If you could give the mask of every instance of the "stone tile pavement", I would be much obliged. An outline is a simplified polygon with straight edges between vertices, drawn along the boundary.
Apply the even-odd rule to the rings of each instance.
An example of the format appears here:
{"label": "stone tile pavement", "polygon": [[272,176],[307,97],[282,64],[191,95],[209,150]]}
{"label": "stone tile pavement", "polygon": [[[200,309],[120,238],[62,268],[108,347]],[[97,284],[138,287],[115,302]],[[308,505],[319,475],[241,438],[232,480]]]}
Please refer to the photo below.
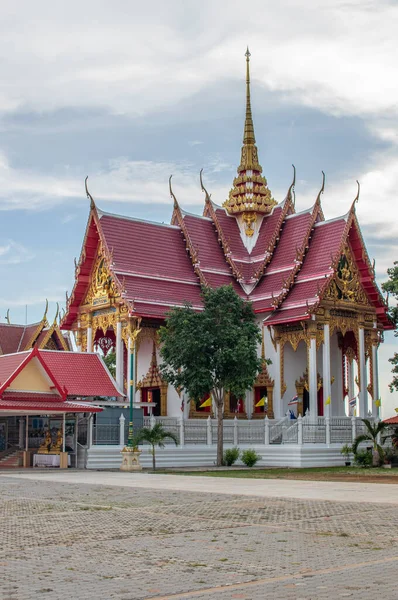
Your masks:
{"label": "stone tile pavement", "polygon": [[129,600],[170,599],[227,600],[235,598],[247,599],[326,600],[345,598],[396,600],[398,596],[396,574],[398,566],[398,506],[393,504],[252,496],[165,489],[149,488],[119,486],[100,482],[102,474],[97,474],[96,483],[70,483],[57,475],[41,480],[38,473],[36,478],[0,476],[0,600],[74,599]]}

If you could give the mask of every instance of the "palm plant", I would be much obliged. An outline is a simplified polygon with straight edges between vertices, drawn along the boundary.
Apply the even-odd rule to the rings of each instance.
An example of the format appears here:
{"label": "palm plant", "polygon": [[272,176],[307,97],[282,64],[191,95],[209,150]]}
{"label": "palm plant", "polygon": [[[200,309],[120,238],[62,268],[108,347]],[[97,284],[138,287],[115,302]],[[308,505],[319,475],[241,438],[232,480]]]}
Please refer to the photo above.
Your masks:
{"label": "palm plant", "polygon": [[366,429],[365,433],[358,435],[354,441],[352,445],[352,450],[355,456],[357,452],[359,444],[363,442],[369,442],[372,444],[373,458],[373,463],[377,465],[384,457],[384,451],[381,445],[378,440],[380,434],[386,430],[387,426],[384,422],[380,421],[373,424],[369,419],[363,419]]}
{"label": "palm plant", "polygon": [[142,428],[139,434],[140,441],[144,441],[148,443],[152,449],[153,469],[155,472],[156,466],[155,447],[157,446],[161,448],[165,447],[165,440],[170,439],[174,441],[177,446],[178,444],[178,440],[176,435],[168,431],[166,431],[160,423],[156,423],[152,429],[148,428]]}

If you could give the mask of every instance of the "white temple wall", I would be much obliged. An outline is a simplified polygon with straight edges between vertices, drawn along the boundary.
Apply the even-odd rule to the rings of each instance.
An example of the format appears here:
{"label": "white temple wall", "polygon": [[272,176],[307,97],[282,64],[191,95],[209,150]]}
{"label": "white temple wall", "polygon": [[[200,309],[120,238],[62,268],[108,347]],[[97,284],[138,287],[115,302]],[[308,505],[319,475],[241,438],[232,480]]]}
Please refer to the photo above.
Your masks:
{"label": "white temple wall", "polygon": [[293,349],[290,343],[285,344],[284,349],[284,377],[287,388],[284,396],[282,400],[283,406],[282,414],[285,414],[288,409],[288,402],[297,395],[295,382],[304,374],[307,367],[307,346],[305,342],[301,341],[298,346],[296,352]]}

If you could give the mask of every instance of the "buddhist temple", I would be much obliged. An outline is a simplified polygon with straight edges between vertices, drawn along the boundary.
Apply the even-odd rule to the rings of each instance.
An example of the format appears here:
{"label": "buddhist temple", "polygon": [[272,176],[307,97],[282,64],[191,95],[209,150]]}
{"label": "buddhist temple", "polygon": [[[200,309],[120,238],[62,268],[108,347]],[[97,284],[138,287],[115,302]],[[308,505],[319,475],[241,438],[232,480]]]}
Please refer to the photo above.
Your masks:
{"label": "buddhist temple", "polygon": [[48,305],[47,301],[43,317],[40,322],[23,325],[13,324],[10,317],[10,310],[7,311],[5,322],[0,322],[0,355],[26,351],[33,348],[70,351],[72,348],[70,342],[69,335],[61,331],[58,324],[59,310],[58,306],[54,321],[50,324],[47,319]]}
{"label": "buddhist temple", "polygon": [[[263,173],[256,141],[251,105],[250,54],[246,52],[246,108],[240,162],[228,196],[213,202],[200,177],[204,203],[202,216],[183,211],[184,197],[177,199],[169,183],[174,208],[170,224],[157,223],[105,212],[99,208],[86,187],[90,210],[80,258],[75,264],[75,281],[61,325],[62,331],[73,332],[79,351],[107,353],[112,348],[116,353],[116,378],[119,388],[127,391],[136,380],[136,402],[153,403],[151,414],[161,416],[208,417],[213,410],[209,398],[195,403],[163,381],[159,369],[159,346],[157,332],[171,307],[182,306],[187,300],[195,309],[201,310],[201,287],[229,285],[245,300],[251,301],[263,334],[263,342],[258,351],[263,358],[263,367],[253,387],[244,398],[225,397],[225,417],[281,419],[295,402],[296,416],[308,414],[314,417],[348,415],[354,398],[356,416],[377,415],[380,406],[378,376],[378,348],[385,330],[393,328],[387,314],[388,307],[376,283],[374,266],[368,255],[356,213],[359,190],[347,199],[347,212],[339,217],[327,220],[322,209],[325,175],[312,205],[298,213],[295,207],[295,173],[284,198],[276,200]],[[130,362],[133,346],[135,359],[133,368]]]}

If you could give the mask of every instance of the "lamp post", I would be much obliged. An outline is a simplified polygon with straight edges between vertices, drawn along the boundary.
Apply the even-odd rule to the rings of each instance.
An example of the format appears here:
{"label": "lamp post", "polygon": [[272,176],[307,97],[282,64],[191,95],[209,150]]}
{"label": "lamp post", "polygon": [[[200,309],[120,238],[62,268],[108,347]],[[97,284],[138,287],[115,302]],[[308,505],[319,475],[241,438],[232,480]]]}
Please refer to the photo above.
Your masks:
{"label": "lamp post", "polygon": [[131,472],[143,470],[138,459],[141,452],[134,444],[133,415],[133,403],[135,399],[136,385],[135,378],[136,368],[136,340],[140,331],[138,327],[134,331],[130,331],[130,334],[128,344],[128,375],[129,407],[129,424],[127,445],[121,450],[122,458],[122,464],[119,470]]}

